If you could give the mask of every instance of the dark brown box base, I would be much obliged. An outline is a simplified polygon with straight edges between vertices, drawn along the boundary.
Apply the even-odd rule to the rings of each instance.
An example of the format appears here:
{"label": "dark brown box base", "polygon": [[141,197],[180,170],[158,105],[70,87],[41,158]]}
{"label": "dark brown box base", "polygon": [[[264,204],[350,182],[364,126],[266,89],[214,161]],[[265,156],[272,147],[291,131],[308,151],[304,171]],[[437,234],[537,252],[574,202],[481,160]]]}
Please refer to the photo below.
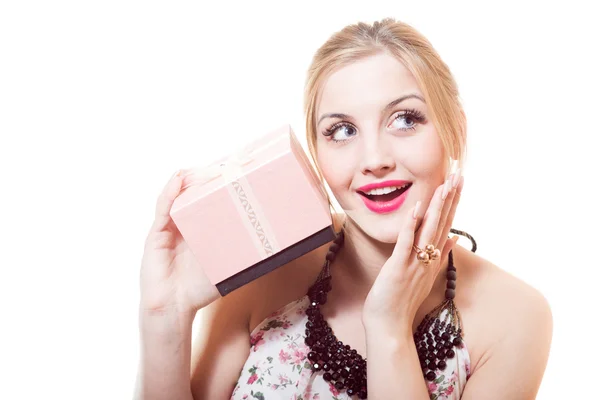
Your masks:
{"label": "dark brown box base", "polygon": [[223,296],[246,284],[303,255],[335,239],[335,233],[333,225],[331,225],[301,241],[256,264],[217,284],[216,286],[222,296]]}

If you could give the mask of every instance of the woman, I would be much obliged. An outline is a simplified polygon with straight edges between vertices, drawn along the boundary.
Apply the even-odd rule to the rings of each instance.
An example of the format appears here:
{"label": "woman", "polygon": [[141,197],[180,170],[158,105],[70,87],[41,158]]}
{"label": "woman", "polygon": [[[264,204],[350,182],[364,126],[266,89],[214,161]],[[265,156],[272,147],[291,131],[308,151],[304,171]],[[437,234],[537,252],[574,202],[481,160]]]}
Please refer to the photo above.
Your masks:
{"label": "woman", "polygon": [[[336,230],[340,232],[334,243],[323,246],[222,298],[204,275],[167,214],[174,199],[190,177],[180,171],[167,184],[156,205],[156,219],[147,238],[141,273],[140,321],[142,348],[137,394],[143,399],[335,399],[358,398],[382,399],[534,399],[544,374],[552,335],[552,315],[543,295],[473,252],[455,244],[458,237],[448,237],[464,183],[460,169],[465,154],[466,122],[453,76],[426,39],[408,25],[387,18],[372,25],[357,23],[335,34],[317,52],[308,73],[305,102],[307,141],[318,170],[345,212],[333,215]],[[201,308],[203,321],[192,353],[191,322]],[[450,159],[458,160],[458,170],[452,171]]]}

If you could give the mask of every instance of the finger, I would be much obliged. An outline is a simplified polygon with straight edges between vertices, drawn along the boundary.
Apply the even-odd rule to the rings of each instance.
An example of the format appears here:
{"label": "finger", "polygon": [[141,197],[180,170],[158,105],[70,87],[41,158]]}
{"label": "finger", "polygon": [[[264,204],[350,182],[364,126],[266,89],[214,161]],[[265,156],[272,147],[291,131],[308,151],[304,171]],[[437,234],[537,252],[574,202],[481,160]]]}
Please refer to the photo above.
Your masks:
{"label": "finger", "polygon": [[438,244],[434,241],[437,236],[438,229],[441,213],[444,205],[445,199],[442,199],[443,195],[447,193],[450,186],[448,178],[436,191],[433,196],[424,218],[423,224],[417,233],[414,244],[421,248],[422,248],[428,244]]}
{"label": "finger", "polygon": [[[447,259],[446,258],[459,239],[458,235],[453,237],[448,239],[447,238],[444,245],[441,256],[441,260]],[[441,269],[442,264],[440,261],[439,265],[440,264],[438,268]]]}
{"label": "finger", "polygon": [[454,204],[455,195],[457,191],[458,184],[460,183],[461,174],[460,167],[456,172],[450,175],[449,179],[452,184],[451,188],[444,203],[444,206],[440,218],[438,225],[438,229],[437,234],[434,239],[432,243],[440,246],[437,247],[441,247],[447,238],[447,232],[444,231],[452,205]]}
{"label": "finger", "polygon": [[455,236],[451,238],[446,238],[444,242],[438,246],[442,248],[441,250],[439,262],[432,264],[434,265],[431,269],[433,272],[432,277],[435,279],[436,276],[438,276],[442,269],[443,265],[443,260],[445,260],[448,255],[450,251],[454,246],[458,240],[458,236]]}
{"label": "finger", "polygon": [[463,189],[464,185],[464,176],[461,176],[455,192],[453,202],[448,214],[445,224],[442,231],[442,239],[447,238],[451,228],[454,219],[458,204],[459,204]]}
{"label": "finger", "polygon": [[181,190],[183,190],[190,186],[194,184],[197,179],[198,179],[194,172],[194,171],[195,170],[187,168],[189,169],[181,169],[179,175],[181,177],[182,181],[182,186]]}
{"label": "finger", "polygon": [[[418,201],[410,212],[409,217],[404,219],[404,223],[400,230],[393,252],[388,261],[392,266],[404,265],[409,256],[412,252],[412,246],[414,242],[414,237],[416,228],[419,222],[422,218],[422,201]],[[392,270],[398,269],[395,266]]]}
{"label": "finger", "polygon": [[181,171],[180,169],[169,180],[158,197],[155,208],[155,221],[153,225],[153,231],[160,231],[171,221],[170,212],[171,208],[175,199],[179,194],[181,189],[182,179],[180,175]]}

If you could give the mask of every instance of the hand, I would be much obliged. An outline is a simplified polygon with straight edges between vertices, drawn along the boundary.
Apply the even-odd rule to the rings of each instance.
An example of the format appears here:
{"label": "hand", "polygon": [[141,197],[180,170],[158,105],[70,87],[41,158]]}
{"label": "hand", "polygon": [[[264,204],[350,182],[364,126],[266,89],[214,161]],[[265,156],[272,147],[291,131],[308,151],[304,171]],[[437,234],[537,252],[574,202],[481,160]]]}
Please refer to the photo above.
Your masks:
{"label": "hand", "polygon": [[142,260],[140,281],[141,299],[140,306],[143,311],[153,314],[175,311],[176,312],[193,313],[220,297],[220,293],[210,281],[194,256],[169,214],[170,210],[175,199],[179,194],[184,183],[192,179],[186,176],[185,170],[181,170],[170,179],[159,196],[156,204],[155,219],[145,242],[144,254]]}
{"label": "hand", "polygon": [[[410,216],[401,228],[392,255],[383,266],[366,299],[363,311],[363,322],[367,328],[373,327],[389,329],[393,332],[403,331],[412,337],[412,327],[417,311],[430,292],[443,263],[458,238],[447,239],[464,184],[460,169],[453,174],[436,190],[421,224],[417,231],[421,219],[418,202]],[[417,254],[413,249],[413,244],[423,250],[427,244],[433,244],[441,253],[441,257],[427,266],[417,259]],[[442,199],[445,185],[448,189],[447,198]],[[416,219],[413,215],[416,210]]]}

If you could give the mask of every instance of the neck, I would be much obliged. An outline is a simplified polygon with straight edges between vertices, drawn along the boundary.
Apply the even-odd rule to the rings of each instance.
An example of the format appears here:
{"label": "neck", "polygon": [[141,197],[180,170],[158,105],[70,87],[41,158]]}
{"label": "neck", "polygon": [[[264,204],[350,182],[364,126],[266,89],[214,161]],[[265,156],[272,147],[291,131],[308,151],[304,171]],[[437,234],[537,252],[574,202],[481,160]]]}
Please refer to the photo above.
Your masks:
{"label": "neck", "polygon": [[[358,227],[351,223],[346,223],[344,230],[344,243],[337,255],[336,260],[333,264],[331,270],[333,281],[333,286],[339,296],[350,300],[364,302],[381,269],[390,257],[395,247],[395,243],[385,243],[377,241],[366,234]],[[442,261],[442,266],[438,275],[435,280],[432,290],[437,292],[446,286],[446,271],[448,263],[447,255]]]}

